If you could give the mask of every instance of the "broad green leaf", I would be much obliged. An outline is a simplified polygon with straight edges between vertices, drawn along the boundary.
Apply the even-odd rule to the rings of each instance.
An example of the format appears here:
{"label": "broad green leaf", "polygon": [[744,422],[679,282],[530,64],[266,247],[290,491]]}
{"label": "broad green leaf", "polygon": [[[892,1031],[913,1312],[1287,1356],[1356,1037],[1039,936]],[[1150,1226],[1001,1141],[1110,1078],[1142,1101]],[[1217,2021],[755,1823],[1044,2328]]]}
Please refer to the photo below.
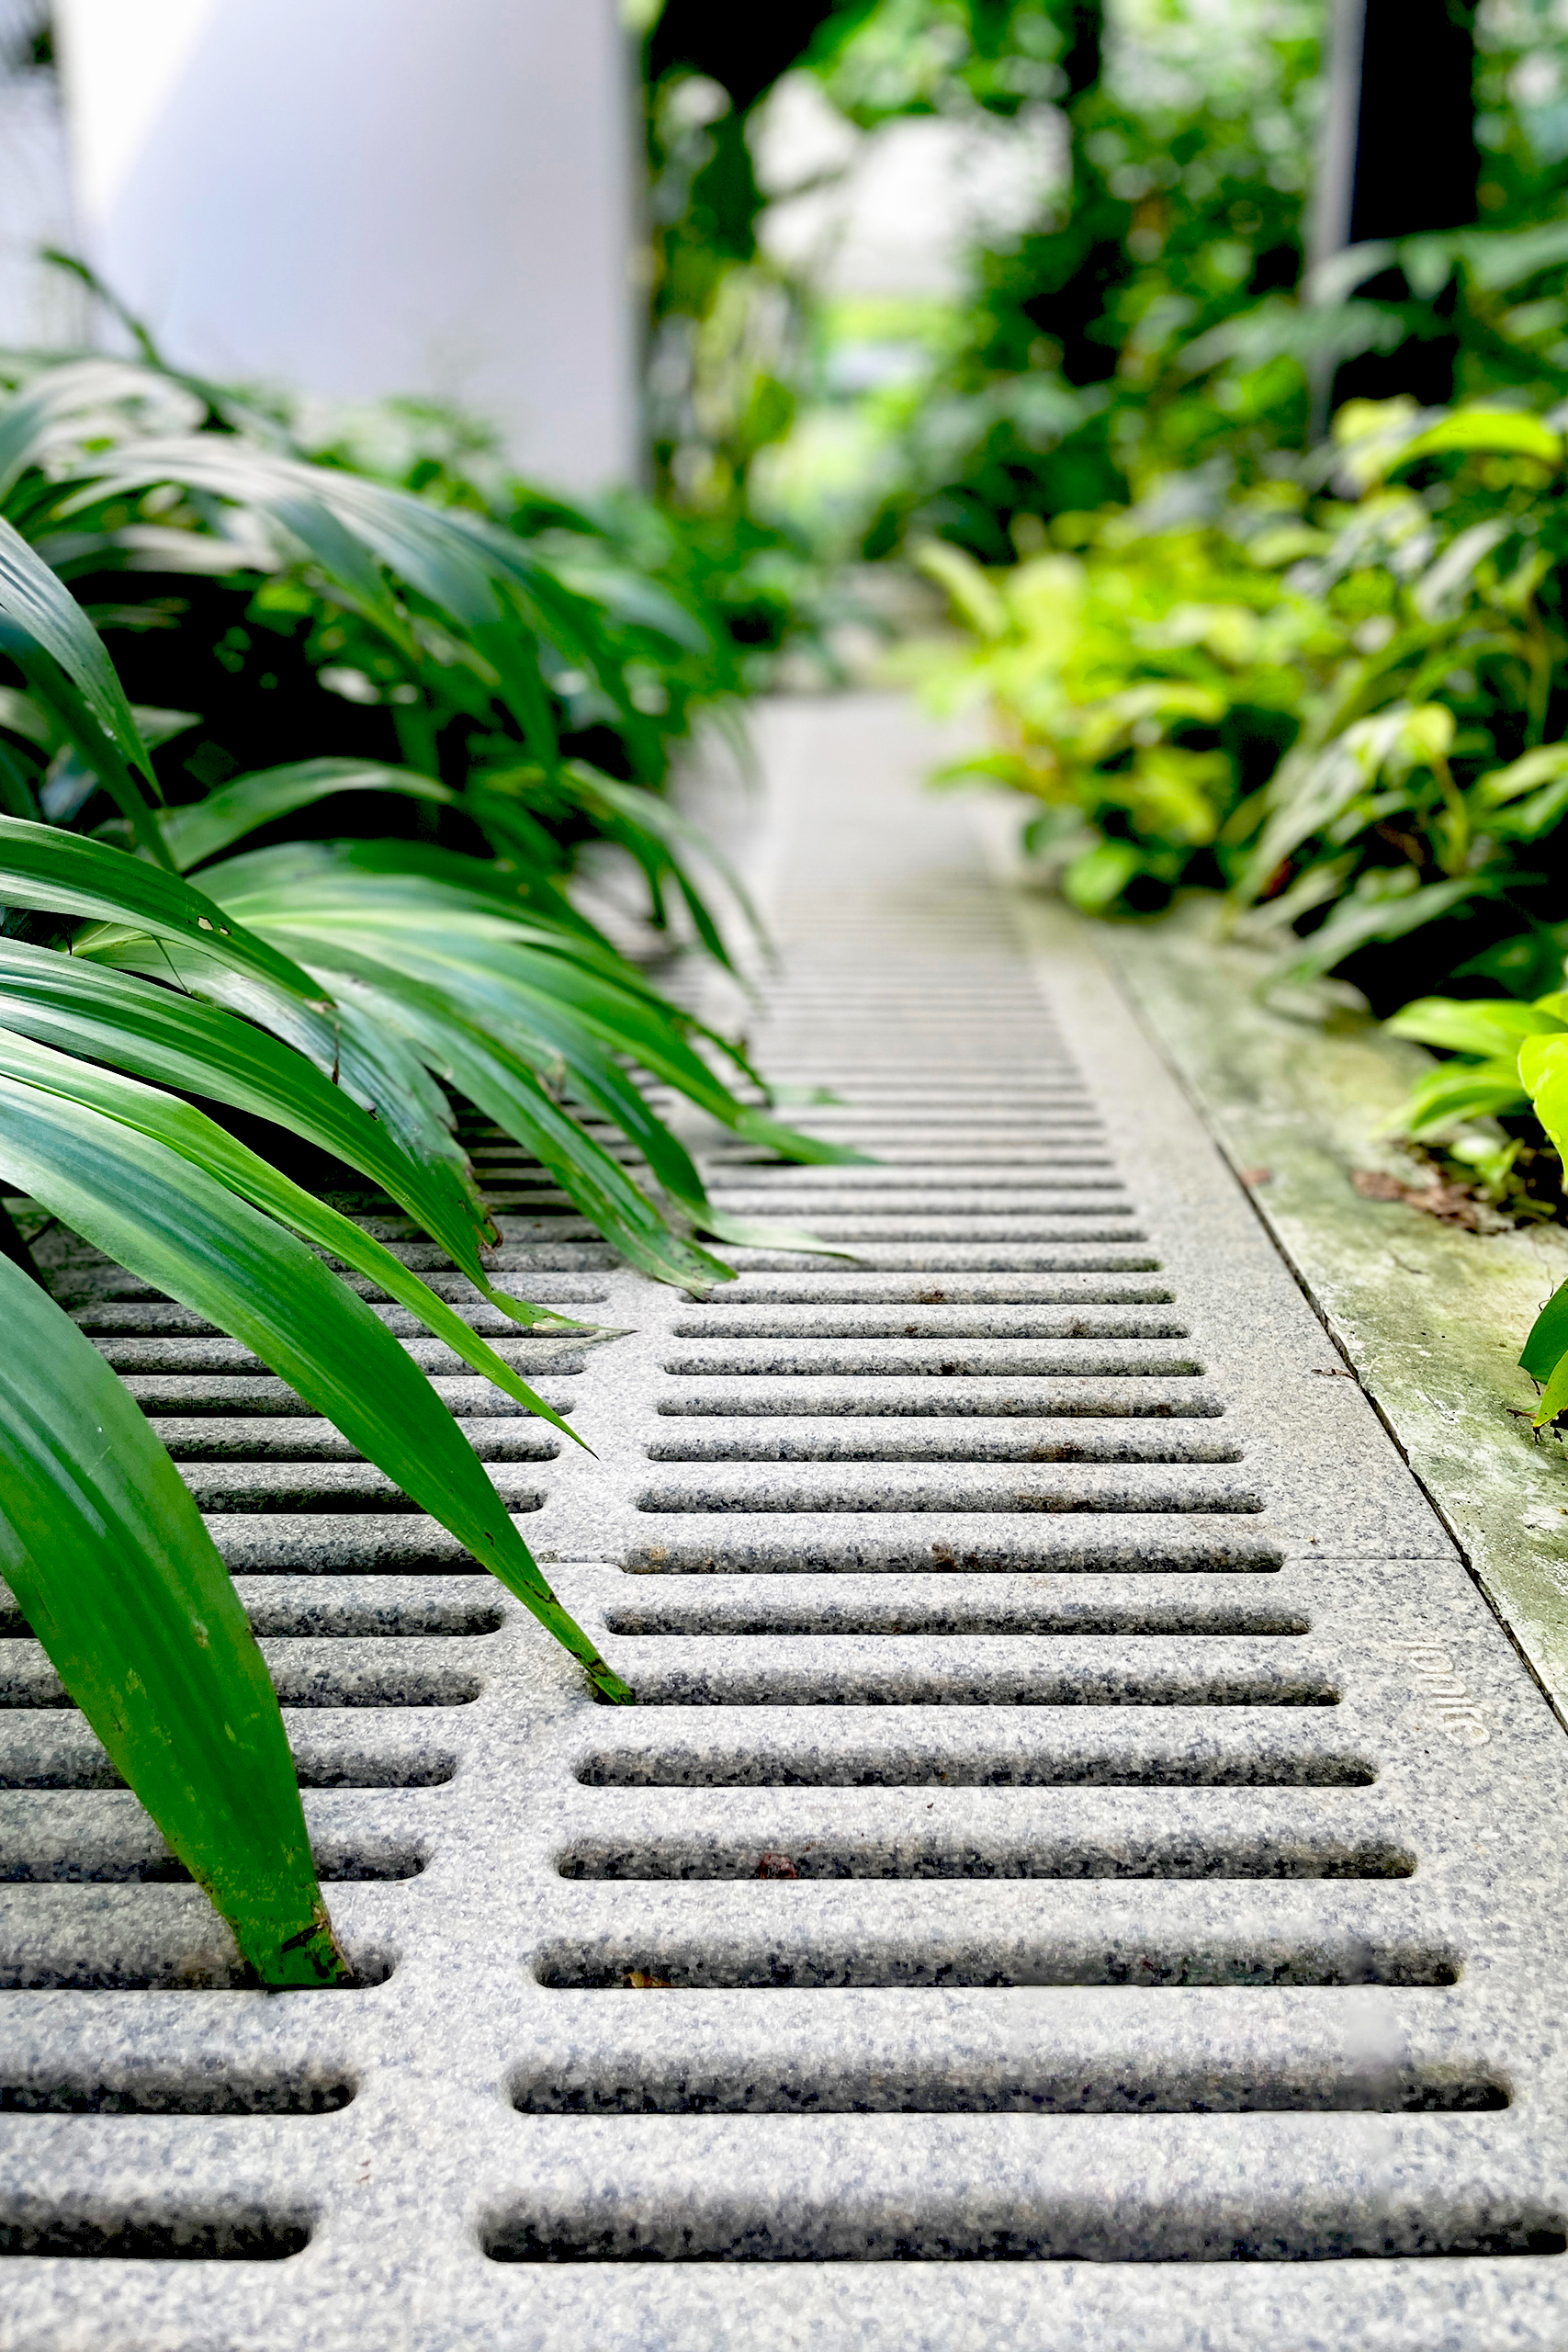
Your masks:
{"label": "broad green leaf", "polygon": [[450,804],[457,797],[448,786],[406,769],[371,762],[323,758],[242,775],[197,803],[161,813],[159,823],[174,865],[182,873],[218,854],[245,834],[272,820],[341,792],[389,791],[412,797]]}
{"label": "broad green leaf", "polygon": [[124,1266],[239,1340],[456,1537],[529,1609],[581,1663],[604,1696],[623,1700],[631,1694],[555,1599],[468,1441],[413,1361],[371,1310],[299,1240],[165,1144],[83,1102],[0,1074],[0,1175]]}
{"label": "broad green leaf", "polygon": [[[1568,1357],[1568,1282],[1555,1291],[1533,1324],[1519,1360],[1522,1367],[1536,1379],[1549,1382]],[[1556,1410],[1562,1410],[1564,1399],[1560,1399],[1551,1414],[1545,1411],[1546,1397],[1537,1422],[1554,1417]]]}
{"label": "broad green leaf", "polygon": [[1427,997],[1405,1005],[1384,1024],[1389,1034],[1451,1051],[1489,1057],[1516,1054],[1520,1042],[1527,1036],[1564,1032],[1568,1024],[1538,1007],[1510,1000],[1459,1001]]}
{"label": "broad green leaf", "polygon": [[1518,1073],[1522,1084],[1529,1093],[1536,1114],[1563,1162],[1568,1166],[1568,1031],[1553,1035],[1527,1037],[1518,1047]]}
{"label": "broad green leaf", "polygon": [[1460,452],[1498,453],[1530,457],[1555,470],[1563,461],[1563,438],[1539,418],[1520,410],[1476,407],[1454,410],[1403,445],[1393,463],[1400,469],[1427,457]]}
{"label": "broad green leaf", "polygon": [[1415,1138],[1469,1119],[1505,1116],[1524,1109],[1528,1099],[1517,1071],[1512,1052],[1480,1062],[1446,1063],[1417,1084],[1390,1126]]}
{"label": "broad green leaf", "polygon": [[7,1331],[0,1369],[0,1566],[28,1623],[118,1770],[231,1928],[243,1957],[267,1986],[309,1986],[342,1981],[345,1972],[315,1875],[293,1766],[275,1692],[231,1578],[177,1471],[120,1382],[68,1317],[20,1270],[0,1258],[0,1304]]}

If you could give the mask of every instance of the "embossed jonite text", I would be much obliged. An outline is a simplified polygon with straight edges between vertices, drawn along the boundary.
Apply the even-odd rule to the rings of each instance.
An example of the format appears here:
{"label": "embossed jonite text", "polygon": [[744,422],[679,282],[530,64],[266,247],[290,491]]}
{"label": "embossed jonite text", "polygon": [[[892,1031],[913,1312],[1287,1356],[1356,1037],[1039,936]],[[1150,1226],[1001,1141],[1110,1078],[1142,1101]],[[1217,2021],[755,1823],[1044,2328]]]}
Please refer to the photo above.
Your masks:
{"label": "embossed jonite text", "polygon": [[1434,1716],[1445,1736],[1460,1744],[1477,1747],[1489,1741],[1490,1730],[1454,1666],[1450,1653],[1436,1641],[1396,1637],[1388,1645],[1408,1661],[1411,1674],[1427,1704],[1425,1711]]}

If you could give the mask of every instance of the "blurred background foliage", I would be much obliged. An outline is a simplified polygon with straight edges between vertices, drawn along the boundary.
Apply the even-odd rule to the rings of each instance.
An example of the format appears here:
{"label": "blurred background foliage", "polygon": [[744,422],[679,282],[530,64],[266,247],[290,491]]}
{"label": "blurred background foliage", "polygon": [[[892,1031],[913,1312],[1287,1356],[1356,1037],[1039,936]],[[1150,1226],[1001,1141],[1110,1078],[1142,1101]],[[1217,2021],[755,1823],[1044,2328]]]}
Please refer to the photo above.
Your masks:
{"label": "blurred background foliage", "polygon": [[[1443,0],[1419,12],[1369,6],[1361,100],[1374,124],[1337,238],[1321,218],[1325,11],[1297,0],[860,0],[776,14],[754,48],[719,12],[669,0],[647,45],[653,207],[652,407],[662,491],[674,510],[860,564],[891,559],[942,588],[948,625],[897,650],[893,667],[950,710],[985,713],[987,741],[949,774],[1010,786],[1029,800],[1026,843],[1077,903],[1094,913],[1150,913],[1192,885],[1227,892],[1234,921],[1277,945],[1281,973],[1341,971],[1385,1010],[1439,986],[1540,994],[1561,974],[1564,695],[1560,406],[1568,395],[1568,27],[1551,0]],[[814,248],[787,233],[791,216],[852,188],[897,127],[920,121],[1003,158],[1004,202],[979,206],[945,289],[846,295],[830,232]],[[790,135],[808,85],[817,138]]]}

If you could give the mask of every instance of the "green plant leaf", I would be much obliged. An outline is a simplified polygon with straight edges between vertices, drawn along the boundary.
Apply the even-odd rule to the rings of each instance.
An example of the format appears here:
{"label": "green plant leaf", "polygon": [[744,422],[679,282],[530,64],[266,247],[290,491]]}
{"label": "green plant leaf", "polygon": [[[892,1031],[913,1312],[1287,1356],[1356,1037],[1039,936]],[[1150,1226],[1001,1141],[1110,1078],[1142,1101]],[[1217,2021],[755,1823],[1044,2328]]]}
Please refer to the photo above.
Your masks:
{"label": "green plant leaf", "polygon": [[[1568,1282],[1556,1290],[1533,1324],[1518,1362],[1532,1377],[1548,1383],[1568,1357]],[[1551,1414],[1544,1411],[1546,1399],[1542,1397],[1542,1411],[1537,1417],[1537,1425],[1563,1408],[1561,1399]]]}
{"label": "green plant leaf", "polygon": [[1427,997],[1405,1005],[1383,1024],[1388,1034],[1452,1051],[1486,1057],[1517,1054],[1519,1044],[1527,1035],[1557,1034],[1568,1029],[1568,1023],[1537,1006],[1510,1000],[1453,1000]]}
{"label": "green plant leaf", "polygon": [[198,950],[272,989],[296,996],[316,1011],[329,1012],[319,989],[299,967],[249,932],[184,879],[107,844],[23,820],[0,817],[0,902],[132,927]]}
{"label": "green plant leaf", "polygon": [[1528,1098],[1517,1074],[1515,1056],[1509,1053],[1480,1062],[1447,1063],[1417,1084],[1389,1127],[1416,1138],[1446,1125],[1474,1118],[1506,1116],[1526,1108]]}
{"label": "green plant leaf", "polygon": [[258,827],[340,793],[378,791],[447,804],[458,797],[446,785],[400,767],[357,760],[323,758],[243,775],[196,804],[163,812],[158,821],[174,865],[183,873],[214,856]]}
{"label": "green plant leaf", "polygon": [[551,1172],[578,1208],[630,1262],[661,1281],[701,1289],[733,1277],[732,1270],[671,1231],[664,1216],[615,1159],[551,1099],[524,1059],[501,1041],[466,1023],[434,990],[402,980],[396,990],[340,976],[342,991],[402,1029],[436,1068],[491,1120]]}
{"label": "green plant leaf", "polygon": [[1454,453],[1492,453],[1529,456],[1555,470],[1563,462],[1563,438],[1540,418],[1521,410],[1476,407],[1455,410],[1401,446],[1393,465],[1398,469],[1427,457]]}
{"label": "green plant leaf", "polygon": [[205,1096],[276,1123],[366,1175],[408,1212],[444,1249],[484,1297],[525,1327],[541,1323],[561,1330],[590,1329],[493,1287],[479,1255],[480,1211],[457,1161],[415,1159],[380,1121],[372,1118],[309,1059],[266,1033],[196,997],[180,996],[112,967],[10,940],[0,940],[0,1023],[64,1051],[85,1055],[148,1080]]}
{"label": "green plant leaf", "polygon": [[[622,1700],[630,1694],[554,1597],[501,1502],[483,1465],[423,1374],[368,1306],[294,1236],[164,1143],[80,1100],[0,1074],[0,1174],[108,1255],[239,1340],[454,1535],[529,1609],[582,1666],[603,1696]],[[156,1105],[169,1100],[138,1087]]]}
{"label": "green plant leaf", "polygon": [[130,766],[141,770],[156,797],[157,787],[149,755],[109,656],[90,619],[50,568],[8,521],[0,516],[0,613],[49,654],[76,688],[103,731]]}
{"label": "green plant leaf", "polygon": [[30,1626],[118,1771],[231,1928],[243,1958],[266,1985],[306,1986],[341,1982],[346,1973],[315,1877],[295,1772],[273,1687],[228,1573],[171,1459],[99,1351],[29,1278],[0,1257],[0,1297],[8,1336],[0,1368],[0,1566]]}
{"label": "green plant leaf", "polygon": [[1527,1036],[1518,1046],[1517,1065],[1520,1081],[1529,1095],[1536,1114],[1564,1163],[1568,1167],[1568,1034],[1559,1030],[1556,1035]]}

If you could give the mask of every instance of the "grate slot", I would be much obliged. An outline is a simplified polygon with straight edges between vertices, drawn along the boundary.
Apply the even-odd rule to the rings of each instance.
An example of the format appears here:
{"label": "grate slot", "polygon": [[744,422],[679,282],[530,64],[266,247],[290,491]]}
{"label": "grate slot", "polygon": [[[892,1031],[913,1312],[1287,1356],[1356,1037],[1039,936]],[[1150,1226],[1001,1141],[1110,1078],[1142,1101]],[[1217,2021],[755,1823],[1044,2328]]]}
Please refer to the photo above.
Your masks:
{"label": "grate slot", "polygon": [[705,1475],[660,1481],[635,1496],[635,1508],[649,1513],[786,1512],[792,1515],[845,1512],[983,1512],[992,1517],[1010,1513],[1258,1513],[1265,1507],[1256,1488],[1222,1476],[1197,1475],[1198,1465],[1140,1463],[1014,1464],[998,1470],[979,1464],[899,1466],[845,1464],[837,1471],[781,1468],[763,1474],[738,1465],[713,1465]]}
{"label": "grate slot", "polygon": [[702,1303],[705,1309],[854,1306],[980,1306],[1025,1307],[1034,1305],[1074,1305],[1174,1304],[1176,1295],[1168,1283],[1136,1276],[1100,1273],[973,1277],[957,1272],[939,1282],[890,1275],[870,1276],[858,1272],[785,1279],[749,1273],[710,1294]]}
{"label": "grate slot", "polygon": [[1301,1637],[1311,1632],[1310,1620],[1299,1611],[1258,1601],[1237,1603],[1232,1595],[1159,1594],[1144,1586],[1125,1599],[1099,1591],[1054,1593],[1043,1599],[1033,1589],[998,1586],[978,1598],[948,1599],[919,1589],[884,1597],[872,1589],[793,1588],[782,1593],[761,1593],[743,1582],[737,1590],[609,1603],[602,1620],[611,1633],[641,1637],[765,1636],[1149,1635]]}
{"label": "grate slot", "polygon": [[651,1461],[683,1463],[763,1462],[926,1463],[1234,1463],[1242,1460],[1242,1448],[1218,1430],[1132,1421],[1107,1429],[1032,1416],[1021,1429],[1016,1421],[948,1419],[925,1427],[928,1417],[910,1415],[903,1422],[890,1416],[854,1420],[776,1419],[771,1427],[740,1417],[714,1428],[654,1439],[644,1450]]}
{"label": "grate slot", "polygon": [[727,1654],[716,1644],[705,1645],[701,1655],[678,1663],[660,1657],[638,1666],[638,1703],[647,1706],[852,1706],[1186,1707],[1334,1707],[1341,1701],[1336,1682],[1310,1663],[1176,1664],[1012,1660],[998,1657],[970,1661],[889,1636],[877,1645],[876,1656],[832,1661],[810,1656],[796,1662],[775,1643],[771,1656]]}
{"label": "grate slot", "polygon": [[36,2114],[255,2117],[274,2116],[313,2117],[339,2112],[352,2102],[359,2086],[352,2074],[304,2066],[260,2071],[215,2066],[197,2072],[156,2064],[140,2066],[36,2068],[26,2074],[0,2072],[0,2113]]}
{"label": "grate slot", "polygon": [[663,1370],[677,1377],[839,1379],[848,1375],[934,1379],[1119,1375],[1134,1378],[1200,1377],[1205,1367],[1190,1351],[1129,1340],[986,1341],[900,1340],[819,1343],[817,1348],[755,1345],[724,1339],[703,1349],[683,1349],[666,1358]]}
{"label": "grate slot", "polygon": [[1195,1374],[1147,1374],[1136,1381],[1044,1380],[975,1380],[960,1385],[889,1374],[879,1378],[812,1379],[764,1387],[759,1374],[730,1385],[661,1393],[653,1408],[661,1417],[719,1416],[735,1419],[769,1415],[796,1418],[816,1413],[834,1417],[900,1416],[905,1418],[1023,1416],[1039,1424],[1066,1417],[1123,1419],[1221,1418],[1226,1407],[1215,1395],[1186,1385]]}
{"label": "grate slot", "polygon": [[309,2221],[260,2211],[247,2213],[226,2201],[219,2211],[135,2210],[114,2215],[68,2210],[7,2212],[0,2203],[0,2256],[123,2259],[142,2261],[276,2263],[303,2252],[312,2233]]}
{"label": "grate slot", "polygon": [[990,1720],[980,1732],[956,1724],[947,1740],[923,1717],[918,1730],[855,1742],[839,1724],[830,1738],[818,1724],[807,1736],[788,1738],[763,1731],[750,1741],[738,1738],[730,1720],[718,1716],[700,1749],[660,1742],[655,1734],[639,1745],[597,1747],[579,1760],[575,1777],[589,1787],[680,1789],[1126,1787],[1365,1787],[1378,1778],[1371,1763],[1343,1749],[1292,1744],[1246,1718],[1220,1740],[1208,1710],[1202,1710],[1188,1733],[1161,1747],[1157,1735],[1131,1737],[1124,1724],[1097,1725],[1069,1742],[1054,1721],[1048,1739],[1027,1719],[1013,1733]]}
{"label": "grate slot", "polygon": [[1190,1338],[1190,1326],[1177,1315],[1132,1312],[1125,1306],[991,1308],[984,1313],[954,1306],[908,1307],[891,1313],[870,1307],[764,1309],[728,1304],[720,1315],[678,1320],[671,1329],[677,1339],[757,1340],[1163,1340]]}
{"label": "grate slot", "polygon": [[1510,2086],[1483,2063],[1380,2057],[1308,2045],[1266,2056],[1218,2030],[1201,2059],[1186,2050],[1111,2045],[1090,2033],[1041,2032],[1036,2018],[1018,2018],[1011,2034],[1000,2018],[963,2031],[955,2046],[938,2054],[911,2046],[911,2037],[870,2030],[852,2055],[840,2048],[828,2065],[807,2021],[796,2031],[737,2039],[716,2016],[705,2047],[678,2070],[632,2037],[614,2037],[597,2065],[564,2064],[547,2051],[513,2075],[509,2093],[518,2111],[537,2116],[909,2114],[1069,2116],[1498,2113],[1511,2106]]}
{"label": "grate slot", "polygon": [[931,1832],[921,1838],[790,1839],[789,1849],[751,1841],[649,1839],[638,1842],[581,1841],[557,1860],[560,1877],[581,1881],[796,1883],[827,1880],[1106,1880],[1408,1879],[1416,1871],[1415,1858],[1388,1842],[1321,1839],[1314,1843],[1258,1837],[1247,1842],[1232,1836],[1178,1841],[1151,1838],[1119,1850],[1065,1838],[1043,1837],[1009,1844],[999,1833],[959,1843]]}
{"label": "grate slot", "polygon": [[1331,2207],[1314,2225],[1312,2214],[1253,2199],[1238,2204],[1221,2228],[1178,2227],[1175,2217],[1156,2208],[1128,2213],[1118,2225],[1073,2205],[982,2222],[973,2212],[976,2199],[952,2192],[949,2211],[924,2230],[910,2228],[907,2213],[805,2211],[792,2226],[761,2224],[745,2201],[648,2216],[640,2224],[608,2222],[602,2204],[579,2213],[514,2214],[490,2222],[484,2251],[497,2261],[525,2263],[649,2262],[894,2262],[1295,2263],[1373,2259],[1560,2256],[1568,2249],[1568,2233],[1554,2211],[1458,2205],[1436,2188],[1429,2204],[1366,2217]]}
{"label": "grate slot", "polygon": [[1185,1528],[1155,1519],[1146,1532],[1111,1524],[1097,1525],[1093,1515],[1021,1514],[1002,1536],[985,1533],[983,1519],[932,1536],[930,1515],[915,1515],[890,1532],[893,1514],[837,1522],[825,1516],[814,1524],[806,1542],[775,1531],[776,1521],[762,1512],[757,1525],[739,1532],[716,1514],[694,1532],[661,1529],[659,1540],[631,1544],[624,1557],[626,1572],[662,1575],[872,1573],[1036,1572],[1148,1575],[1176,1573],[1272,1574],[1283,1565],[1283,1549],[1268,1535],[1249,1530],[1242,1518],[1206,1519],[1191,1513]]}
{"label": "grate slot", "polygon": [[539,1954],[534,1975],[547,1991],[607,1992],[750,1990],[784,1992],[850,1989],[1109,1987],[1160,1992],[1187,1987],[1227,1987],[1263,1991],[1282,1986],[1445,1986],[1458,1982],[1459,1966],[1450,1953],[1414,1942],[1371,1941],[1352,1935],[1304,1944],[1288,1934],[1247,1938],[1241,1934],[1187,1944],[1146,1928],[1125,1939],[1058,1936],[1005,1948],[946,1937],[920,1945],[853,1941],[820,1928],[808,1944],[791,1944],[782,1925],[769,1940],[733,1939],[718,1952],[668,1932],[627,1944],[559,1940]]}
{"label": "grate slot", "polygon": [[[483,1679],[445,1664],[418,1658],[343,1657],[328,1643],[301,1656],[306,1645],[290,1642],[281,1651],[265,1650],[269,1672],[283,1705],[295,1708],[338,1707],[445,1708],[465,1706],[480,1698]],[[7,1646],[23,1655],[0,1658],[0,1709],[75,1709],[41,1650],[19,1642]]]}

